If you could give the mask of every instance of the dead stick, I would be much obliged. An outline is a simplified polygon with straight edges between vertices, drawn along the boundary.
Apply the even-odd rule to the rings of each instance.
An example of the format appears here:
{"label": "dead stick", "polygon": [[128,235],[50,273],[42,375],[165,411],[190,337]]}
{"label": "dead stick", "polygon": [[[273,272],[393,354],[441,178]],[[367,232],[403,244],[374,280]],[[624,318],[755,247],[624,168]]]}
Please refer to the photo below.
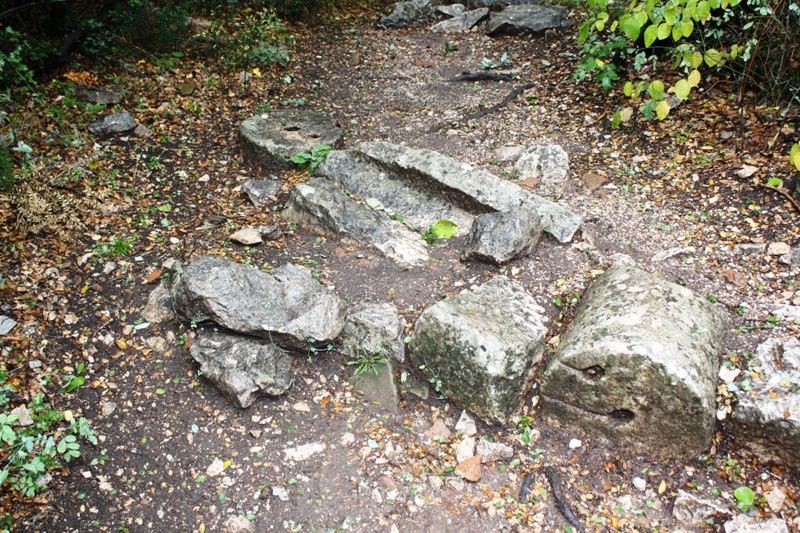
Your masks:
{"label": "dead stick", "polygon": [[766,185],[766,188],[773,190],[785,196],[795,207],[800,212],[800,203],[794,198],[789,190],[781,187],[777,187]]}
{"label": "dead stick", "polygon": [[545,467],[545,474],[553,490],[553,496],[556,502],[558,508],[562,514],[572,526],[574,526],[579,533],[585,533],[585,530],[571,509],[563,493],[560,478],[553,467]]}

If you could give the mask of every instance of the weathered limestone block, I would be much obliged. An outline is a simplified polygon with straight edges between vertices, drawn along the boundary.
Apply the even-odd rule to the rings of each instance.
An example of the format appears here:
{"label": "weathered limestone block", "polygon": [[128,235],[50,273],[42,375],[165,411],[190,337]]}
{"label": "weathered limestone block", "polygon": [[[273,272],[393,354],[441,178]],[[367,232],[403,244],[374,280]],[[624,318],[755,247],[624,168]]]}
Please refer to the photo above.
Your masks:
{"label": "weathered limestone block", "polygon": [[356,203],[329,181],[325,179],[318,178],[296,186],[292,193],[286,209],[282,213],[283,220],[322,234],[371,246],[385,255],[403,265],[418,265],[428,260],[428,247],[419,234],[406,228],[402,223],[391,219],[385,214],[372,209],[363,204]]}
{"label": "weathered limestone block", "polygon": [[379,354],[386,359],[392,359],[401,363],[405,361],[405,345],[403,341],[403,326],[402,321],[395,307],[391,304],[386,302],[378,304],[362,302],[354,305],[349,308],[343,329],[340,338],[342,345],[341,351],[344,357],[349,360],[354,360],[363,355]]}
{"label": "weathered limestone block", "polygon": [[750,365],[751,369],[758,373],[758,377],[748,376],[751,386],[749,391],[740,390],[738,394],[739,402],[732,415],[733,425],[731,430],[741,448],[757,457],[759,461],[783,464],[800,471],[800,342],[795,338],[771,338],[758,346]]}
{"label": "weathered limestone block", "polygon": [[488,423],[497,422],[504,423],[520,409],[535,364],[541,360],[547,318],[544,311],[520,285],[502,276],[497,276],[473,291],[464,291],[458,295],[444,299],[424,311],[416,323],[414,335],[410,345],[412,361],[441,382],[441,392]]}
{"label": "weathered limestone block", "polygon": [[313,340],[322,344],[332,342],[342,330],[346,311],[345,303],[310,276],[291,264],[283,265],[268,274],[250,266],[232,262],[219,256],[208,255],[198,259],[186,267],[185,271],[173,282],[174,304],[178,313],[186,319],[198,322],[211,321],[232,331],[264,338],[284,347],[304,351]]}
{"label": "weathered limestone block", "polygon": [[211,326],[198,328],[197,338],[190,347],[190,355],[200,364],[203,376],[210,380],[221,393],[241,408],[249,408],[259,395],[277,396],[286,392],[293,382],[292,357],[275,346],[270,341],[250,336],[236,334]]}
{"label": "weathered limestone block", "polygon": [[514,259],[531,254],[535,249],[542,236],[542,227],[536,214],[523,209],[514,209],[507,212],[500,212],[481,214],[476,217],[466,243],[464,252],[467,259],[474,259],[499,264],[506,263]]}
{"label": "weathered limestone block", "polygon": [[587,292],[577,313],[545,373],[541,393],[541,401],[546,418],[556,425],[578,429],[629,447],[635,452],[685,458],[697,455],[708,447],[714,430],[715,392],[719,361],[727,326],[727,317],[711,303],[688,289],[665,281],[626,264],[613,267],[600,277]]}
{"label": "weathered limestone block", "polygon": [[336,146],[342,138],[342,130],[330,119],[324,115],[310,111],[291,109],[269,111],[264,114],[245,120],[239,127],[239,138],[242,154],[246,162],[261,167],[266,171],[278,171],[292,168],[292,164],[286,161],[298,152],[309,152],[318,145]]}
{"label": "weathered limestone block", "polygon": [[498,13],[493,13],[486,27],[487,34],[491,36],[506,34],[539,33],[552,28],[562,28],[571,26],[571,21],[564,18],[568,11],[565,7],[529,5],[510,5]]}

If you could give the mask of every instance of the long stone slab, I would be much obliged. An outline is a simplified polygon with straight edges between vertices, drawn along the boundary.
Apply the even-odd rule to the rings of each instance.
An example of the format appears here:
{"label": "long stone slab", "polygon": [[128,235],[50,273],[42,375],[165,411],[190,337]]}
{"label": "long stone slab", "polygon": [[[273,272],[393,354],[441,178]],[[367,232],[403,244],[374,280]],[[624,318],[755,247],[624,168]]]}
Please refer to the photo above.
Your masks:
{"label": "long stone slab", "polygon": [[286,209],[282,213],[282,217],[286,222],[293,223],[324,235],[352,241],[371,246],[402,265],[419,265],[429,260],[428,247],[419,234],[406,228],[402,223],[391,219],[385,214],[372,209],[364,204],[355,202],[328,180],[321,178],[315,178],[294,188]]}
{"label": "long stone slab", "polygon": [[727,316],[705,299],[686,288],[653,276],[631,266],[613,266],[596,281],[584,296],[581,306],[547,369],[542,383],[541,400],[544,415],[551,423],[592,434],[632,448],[635,452],[685,458],[698,455],[710,445],[715,423],[715,394],[720,355],[727,326]]}
{"label": "long stone slab", "polygon": [[316,170],[314,174],[318,176],[324,176],[341,184],[343,188],[365,199],[372,198],[378,199],[386,208],[405,217],[405,221],[423,233],[433,224],[442,219],[449,220],[458,226],[457,237],[468,234],[474,219],[472,214],[442,197],[435,183],[422,180],[411,180],[385,170],[356,151],[334,151],[329,153],[325,160]]}
{"label": "long stone slab", "polygon": [[379,142],[369,142],[360,144],[356,151],[386,170],[406,180],[427,183],[447,199],[471,212],[508,211],[514,208],[530,208],[540,216],[543,228],[561,242],[569,242],[581,224],[581,218],[560,205],[528,192],[515,184],[467,164],[433,151]]}

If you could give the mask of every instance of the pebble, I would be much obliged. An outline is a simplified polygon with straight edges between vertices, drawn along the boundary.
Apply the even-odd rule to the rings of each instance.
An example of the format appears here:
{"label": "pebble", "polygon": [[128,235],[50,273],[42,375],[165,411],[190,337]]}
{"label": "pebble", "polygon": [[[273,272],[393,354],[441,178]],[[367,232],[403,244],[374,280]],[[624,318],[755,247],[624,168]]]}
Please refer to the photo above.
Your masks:
{"label": "pebble", "polygon": [[355,441],[355,436],[354,434],[349,432],[345,432],[341,437],[339,441],[340,444],[344,447],[346,447],[352,445]]}
{"label": "pebble", "polygon": [[424,433],[425,436],[429,438],[442,438],[449,439],[452,434],[450,430],[446,427],[442,419],[437,418],[437,419]]}
{"label": "pebble", "polygon": [[511,459],[514,454],[513,448],[503,443],[489,441],[484,439],[480,439],[477,444],[476,453],[484,457],[484,462],[493,462],[505,459]]}
{"label": "pebble", "polygon": [[24,406],[13,408],[10,412],[11,415],[17,415],[17,420],[14,424],[23,427],[29,426],[33,424],[33,421],[29,410]]}
{"label": "pebble", "polygon": [[770,255],[783,255],[788,254],[791,250],[790,246],[786,243],[782,242],[772,242],[768,247],[766,252]]}
{"label": "pebble", "polygon": [[289,495],[286,489],[283,487],[272,486],[272,492],[273,496],[277,496],[281,501],[289,501]]}
{"label": "pebble", "polygon": [[113,402],[101,402],[100,407],[102,416],[106,417],[111,415],[117,408],[117,404]]}
{"label": "pebble", "polygon": [[639,477],[635,477],[634,479],[633,477],[633,484],[636,489],[640,491],[644,491],[646,488],[646,481],[643,479]]}
{"label": "pebble", "polygon": [[575,449],[579,448],[582,444],[582,441],[578,439],[571,439],[568,445],[570,449]]}
{"label": "pebble", "polygon": [[207,467],[206,472],[207,476],[215,477],[222,473],[225,469],[223,461],[219,458],[215,458],[213,462]]}
{"label": "pebble", "polygon": [[469,414],[466,410],[464,410],[455,426],[455,430],[461,434],[465,436],[472,436],[477,433],[476,424],[473,418]]}
{"label": "pebble", "polygon": [[462,463],[475,455],[475,445],[476,443],[474,437],[468,437],[461,441],[458,446],[456,452],[456,459],[458,463]]}
{"label": "pebble", "polygon": [[252,245],[261,244],[263,241],[260,233],[257,228],[249,227],[245,227],[232,234],[228,239],[243,245]]}
{"label": "pebble", "polygon": [[284,453],[289,460],[300,461],[307,459],[314,455],[325,451],[325,445],[322,443],[310,443],[299,446],[285,449]]}
{"label": "pebble", "polygon": [[468,481],[475,483],[481,480],[482,474],[482,456],[478,455],[475,455],[458,464],[456,468],[456,473],[461,475],[461,477]]}

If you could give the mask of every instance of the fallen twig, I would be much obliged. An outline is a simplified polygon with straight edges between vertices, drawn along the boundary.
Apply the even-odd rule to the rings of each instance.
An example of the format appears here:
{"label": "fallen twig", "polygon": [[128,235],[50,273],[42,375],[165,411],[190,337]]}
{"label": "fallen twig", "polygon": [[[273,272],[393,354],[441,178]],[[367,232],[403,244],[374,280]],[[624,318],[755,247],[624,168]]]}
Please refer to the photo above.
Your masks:
{"label": "fallen twig", "polygon": [[528,492],[533,480],[534,476],[534,472],[529,472],[524,476],[520,490],[518,499],[518,503],[523,504],[527,501],[528,497]]}
{"label": "fallen twig", "polygon": [[472,73],[468,72],[463,72],[462,75],[453,78],[448,81],[453,82],[487,81],[513,81],[513,77],[507,74],[502,74],[487,72],[476,72]]}
{"label": "fallen twig", "polygon": [[773,190],[785,196],[795,207],[800,212],[800,203],[794,198],[789,190],[781,187],[777,187],[766,185],[766,188]]}
{"label": "fallen twig", "polygon": [[553,496],[558,508],[562,514],[573,527],[580,533],[585,533],[585,530],[573,512],[564,496],[560,478],[553,467],[545,467],[545,473],[553,491]]}

